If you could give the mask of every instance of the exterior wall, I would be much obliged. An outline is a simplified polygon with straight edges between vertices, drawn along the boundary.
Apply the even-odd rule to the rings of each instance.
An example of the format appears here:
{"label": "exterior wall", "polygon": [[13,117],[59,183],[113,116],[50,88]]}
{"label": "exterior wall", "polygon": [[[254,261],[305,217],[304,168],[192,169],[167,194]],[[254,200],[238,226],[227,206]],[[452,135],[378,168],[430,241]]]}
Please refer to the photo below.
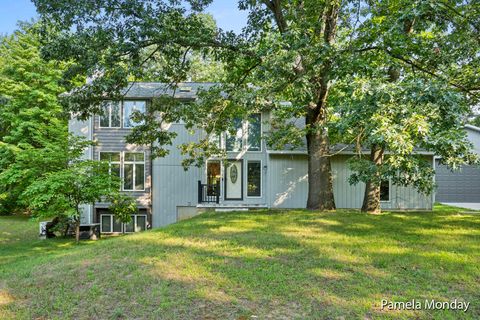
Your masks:
{"label": "exterior wall", "polygon": [[[190,134],[181,123],[169,124],[166,129],[177,134],[173,142],[172,146],[167,147],[169,154],[165,157],[152,160],[152,205],[153,227],[163,226],[178,221],[184,213],[197,207],[198,203],[198,180],[206,184],[206,166],[198,167],[192,166],[186,172],[181,164],[184,158],[177,146],[183,143],[198,141],[202,137],[202,133],[197,131],[194,135]],[[227,158],[230,160],[243,160],[243,167],[242,167],[244,183],[243,188],[243,200],[225,200],[225,178],[224,180],[225,169],[222,164],[222,178],[220,182],[220,206],[237,206],[242,205],[256,207],[267,207],[267,187],[267,166],[268,158],[264,141],[262,141],[262,151],[227,152]],[[262,169],[261,183],[262,187],[261,197],[248,197],[246,184],[247,164],[249,160],[260,160]],[[262,126],[262,130],[267,129]]]}
{"label": "exterior wall", "polygon": [[[206,166],[198,167],[191,166],[186,172],[181,164],[184,158],[177,147],[183,143],[197,141],[202,136],[201,132],[190,134],[182,123],[169,124],[167,129],[178,134],[171,146],[167,146],[170,152],[165,158],[151,159],[150,146],[139,146],[125,143],[125,138],[132,130],[123,128],[99,128],[99,117],[95,116],[88,121],[71,120],[69,124],[70,132],[97,141],[98,145],[85,151],[85,158],[99,160],[99,152],[145,152],[145,191],[125,191],[130,195],[136,197],[140,208],[147,209],[150,224],[154,227],[158,227],[173,223],[198,211],[198,180],[206,184]],[[225,200],[225,169],[223,164],[219,206],[229,207],[243,206],[254,207],[295,208],[305,208],[308,192],[307,159],[304,147],[291,152],[287,145],[284,150],[267,150],[266,142],[262,140],[262,151],[227,152],[227,158],[233,160],[243,160],[243,200]],[[338,208],[360,208],[363,200],[364,184],[353,186],[347,182],[351,173],[346,162],[349,155],[337,155],[332,158],[333,185],[336,204]],[[390,201],[381,203],[383,209],[432,209],[433,197],[421,195],[412,188],[399,187],[391,185]],[[262,190],[261,197],[247,197],[246,178],[248,160],[261,160],[261,178]],[[139,100],[150,100],[159,84],[142,83],[136,86],[128,93],[127,98]],[[84,223],[98,222],[98,215],[94,213],[93,206],[86,206]],[[262,131],[264,135],[270,130],[269,113],[262,114]],[[480,135],[474,129],[472,135],[479,139],[476,145],[480,151]],[[194,99],[194,91],[192,91],[179,98]],[[107,208],[109,203],[97,203],[94,208]],[[294,120],[296,125],[304,126],[304,118]]]}
{"label": "exterior wall", "polygon": [[[140,146],[126,143],[125,138],[132,130],[128,128],[100,128],[99,121],[99,116],[94,116],[93,125],[93,140],[96,141],[97,145],[93,147],[93,160],[99,160],[100,152],[145,152],[145,191],[125,191],[125,193],[137,199],[140,208],[149,208],[151,203],[150,199],[151,185],[151,165],[150,146]],[[105,207],[109,205],[106,203],[97,203],[95,207]]]}
{"label": "exterior wall", "polygon": [[167,129],[178,134],[173,144],[167,148],[170,152],[165,158],[157,158],[152,161],[153,166],[152,173],[153,180],[152,187],[152,197],[153,201],[152,205],[153,223],[153,227],[158,227],[173,223],[177,221],[177,207],[192,207],[196,208],[198,199],[197,192],[197,184],[201,177],[202,169],[192,166],[186,172],[181,164],[184,158],[176,146],[184,142],[193,142],[199,139],[199,132],[192,136],[185,128],[183,124],[171,124]]}
{"label": "exterior wall", "polygon": [[470,125],[467,125],[465,128],[467,135],[468,139],[473,145],[473,150],[478,154],[480,154],[480,128],[475,127]]}
{"label": "exterior wall", "polygon": [[[269,184],[270,196],[270,206],[277,208],[304,208],[306,204],[308,191],[307,158],[305,155],[271,155],[269,168],[270,172]],[[362,182],[356,185],[349,185],[348,178],[352,172],[347,165],[348,155],[339,155],[332,157],[332,167],[334,195],[337,208],[353,208],[357,209],[361,208],[365,186]],[[390,188],[390,201],[381,203],[382,209],[408,209],[431,210],[433,201],[432,195],[424,195],[418,192],[412,187],[405,187],[397,186],[392,184]]]}
{"label": "exterior wall", "polygon": [[[440,159],[436,159],[436,181],[437,185],[436,196],[436,201],[450,203],[475,203],[480,202],[480,167],[475,165],[469,165],[461,166],[459,170],[453,171],[445,165],[440,164]],[[474,152],[480,155],[480,128],[470,125],[466,125],[465,128],[468,140],[472,143]]]}
{"label": "exterior wall", "polygon": [[[152,168],[151,163],[150,150],[150,146],[140,146],[126,143],[125,138],[132,130],[128,128],[100,128],[99,121],[99,116],[96,115],[85,121],[81,121],[73,117],[69,122],[69,132],[75,135],[84,137],[85,139],[95,141],[97,145],[87,148],[82,159],[99,160],[100,152],[121,152],[123,157],[123,152],[145,152],[145,191],[124,191],[124,193],[136,198],[139,208],[147,209],[147,215],[150,226],[152,222],[151,215],[151,174]],[[84,213],[82,215],[81,220],[81,224],[94,223],[99,223],[99,214],[95,212],[97,208],[107,208],[110,203],[102,202],[98,202],[92,205],[87,205],[82,208]],[[123,171],[123,166],[120,170]]]}
{"label": "exterior wall", "polygon": [[[79,120],[72,115],[70,120],[68,123],[68,128],[69,132],[76,136],[83,137],[88,140],[92,140],[93,134],[93,125],[92,118],[84,121]],[[94,218],[93,209],[93,205],[82,205],[81,207],[82,213],[80,218],[81,224],[88,224],[93,222]],[[81,158],[87,160],[93,159],[93,147],[89,147],[85,149],[84,153]]]}

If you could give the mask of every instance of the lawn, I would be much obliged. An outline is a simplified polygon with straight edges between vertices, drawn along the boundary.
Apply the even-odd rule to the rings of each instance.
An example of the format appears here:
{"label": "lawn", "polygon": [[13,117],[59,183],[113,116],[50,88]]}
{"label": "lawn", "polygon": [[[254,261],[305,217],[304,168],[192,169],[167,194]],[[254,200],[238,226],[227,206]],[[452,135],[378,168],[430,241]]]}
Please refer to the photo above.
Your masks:
{"label": "lawn", "polygon": [[[210,213],[160,229],[132,235],[106,238],[99,241],[89,241],[76,245],[70,240],[37,240],[38,223],[16,217],[0,217],[0,319],[32,319],[267,319],[388,319],[392,318],[449,319],[480,319],[480,213],[469,213],[459,209],[437,206],[434,212],[403,213],[387,212],[381,215],[367,215],[355,211],[311,212],[305,210]],[[458,300],[472,302],[468,311],[411,310],[407,311],[381,310],[381,299],[401,301],[432,299],[440,301]]]}

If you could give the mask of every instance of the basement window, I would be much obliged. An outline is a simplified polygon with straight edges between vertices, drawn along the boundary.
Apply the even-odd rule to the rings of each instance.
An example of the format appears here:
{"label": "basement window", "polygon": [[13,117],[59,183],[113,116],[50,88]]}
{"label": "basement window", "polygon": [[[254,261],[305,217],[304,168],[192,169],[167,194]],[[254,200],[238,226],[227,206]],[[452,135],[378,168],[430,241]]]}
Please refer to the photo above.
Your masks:
{"label": "basement window", "polygon": [[147,215],[131,215],[132,219],[129,223],[122,223],[116,219],[114,215],[110,214],[100,214],[100,225],[102,233],[131,233],[135,232],[144,231],[147,229]]}

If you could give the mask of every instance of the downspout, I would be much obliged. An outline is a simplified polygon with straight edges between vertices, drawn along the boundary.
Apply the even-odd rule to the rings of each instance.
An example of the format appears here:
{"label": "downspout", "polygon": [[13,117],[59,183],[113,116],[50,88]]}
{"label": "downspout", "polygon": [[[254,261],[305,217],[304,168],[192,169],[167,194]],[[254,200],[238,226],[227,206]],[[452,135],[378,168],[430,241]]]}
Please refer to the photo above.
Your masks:
{"label": "downspout", "polygon": [[[89,126],[90,128],[88,138],[91,142],[93,139],[93,120],[95,115],[94,115],[89,118]],[[92,224],[93,221],[94,209],[95,202],[93,202],[91,206],[89,208],[88,223],[91,224]],[[92,160],[93,160],[93,150],[94,146],[90,146],[89,155],[89,159]]]}

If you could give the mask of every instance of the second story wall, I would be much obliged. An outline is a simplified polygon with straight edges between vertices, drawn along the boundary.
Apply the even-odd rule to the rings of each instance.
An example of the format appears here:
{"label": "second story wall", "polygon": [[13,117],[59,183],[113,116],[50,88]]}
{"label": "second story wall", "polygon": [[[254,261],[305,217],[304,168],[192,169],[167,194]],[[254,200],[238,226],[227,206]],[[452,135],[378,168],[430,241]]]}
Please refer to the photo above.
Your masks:
{"label": "second story wall", "polygon": [[[126,138],[132,131],[131,123],[127,118],[129,111],[126,112],[127,104],[123,102],[118,102],[118,114],[116,108],[113,113],[111,107],[107,107],[109,111],[108,121],[105,121],[105,116],[95,115],[93,118],[93,139],[97,144],[93,149],[92,155],[94,160],[100,160],[101,157],[106,158],[111,155],[115,156],[114,164],[119,166],[120,176],[123,181],[122,186],[122,190],[127,194],[137,199],[138,203],[143,207],[149,207],[151,202],[150,200],[151,184],[151,166],[150,147],[126,143]],[[142,161],[144,164],[144,188],[129,187],[129,183],[125,183],[128,173],[132,178],[132,167],[135,172],[134,179],[138,175],[142,166]],[[147,106],[147,100],[125,100],[129,104],[139,102]],[[141,182],[140,176],[136,181]],[[117,160],[115,154],[120,155]],[[112,113],[116,114],[114,117]]]}

